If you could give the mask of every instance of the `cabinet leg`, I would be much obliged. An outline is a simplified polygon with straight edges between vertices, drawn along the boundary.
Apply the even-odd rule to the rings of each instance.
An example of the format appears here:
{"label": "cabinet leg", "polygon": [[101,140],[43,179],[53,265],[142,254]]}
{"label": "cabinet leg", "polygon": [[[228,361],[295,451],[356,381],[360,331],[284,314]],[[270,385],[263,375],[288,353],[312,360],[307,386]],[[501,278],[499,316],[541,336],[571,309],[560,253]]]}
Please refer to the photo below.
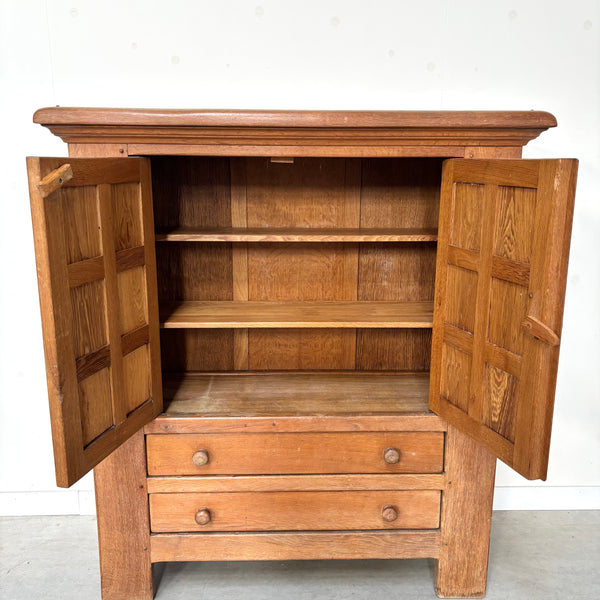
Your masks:
{"label": "cabinet leg", "polygon": [[141,430],[109,456],[94,469],[102,595],[102,600],[151,600],[153,596],[152,569],[149,544],[150,536],[146,476],[144,435]]}
{"label": "cabinet leg", "polygon": [[441,525],[441,545],[435,571],[435,590],[439,598],[481,598],[485,596],[486,588],[496,458],[470,438],[453,427],[449,425],[447,436],[446,461],[447,485],[442,498]]}

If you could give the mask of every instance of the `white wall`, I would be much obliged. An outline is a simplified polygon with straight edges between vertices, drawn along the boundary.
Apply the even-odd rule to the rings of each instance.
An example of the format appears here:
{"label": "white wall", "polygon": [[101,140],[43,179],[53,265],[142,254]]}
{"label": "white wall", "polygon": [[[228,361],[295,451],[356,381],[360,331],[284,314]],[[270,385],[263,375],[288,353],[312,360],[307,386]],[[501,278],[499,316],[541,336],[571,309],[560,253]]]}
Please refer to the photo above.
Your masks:
{"label": "white wall", "polygon": [[560,125],[525,148],[525,157],[578,157],[581,161],[548,482],[528,482],[499,465],[496,508],[600,508],[600,321],[600,4],[597,0],[505,1],[434,0],[415,2],[305,0],[301,2],[267,1],[97,0],[4,0],[0,5],[0,66],[2,214],[0,218],[0,514],[51,514],[93,511],[92,482],[89,476],[69,491],[55,489],[24,155],[66,155],[66,145],[42,128],[30,122],[35,108],[49,105],[139,107],[350,109],[540,109],[555,113]]}

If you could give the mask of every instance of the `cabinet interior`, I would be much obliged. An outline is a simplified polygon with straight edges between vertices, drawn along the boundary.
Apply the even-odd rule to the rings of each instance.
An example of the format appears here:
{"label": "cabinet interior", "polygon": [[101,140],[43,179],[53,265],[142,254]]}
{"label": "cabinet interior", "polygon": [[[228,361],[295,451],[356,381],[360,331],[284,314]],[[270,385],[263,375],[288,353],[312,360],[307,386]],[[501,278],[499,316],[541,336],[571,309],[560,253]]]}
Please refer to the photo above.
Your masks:
{"label": "cabinet interior", "polygon": [[442,158],[341,158],[195,157],[152,157],[153,193],[165,411],[169,413],[238,415],[427,412],[437,232]]}

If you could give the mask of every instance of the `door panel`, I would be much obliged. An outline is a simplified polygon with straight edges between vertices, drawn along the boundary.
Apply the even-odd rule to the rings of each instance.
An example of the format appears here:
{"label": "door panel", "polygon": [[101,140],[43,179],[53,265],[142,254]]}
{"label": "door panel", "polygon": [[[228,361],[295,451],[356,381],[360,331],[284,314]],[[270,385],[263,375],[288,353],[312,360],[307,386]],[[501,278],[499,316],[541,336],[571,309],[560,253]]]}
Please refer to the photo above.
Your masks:
{"label": "door panel", "polygon": [[27,158],[29,181],[55,460],[57,484],[66,488],[74,483],[162,410],[156,275],[150,172],[146,159],[103,159]]}
{"label": "door panel", "polygon": [[574,198],[577,164],[576,160],[448,160],[443,169],[436,281],[430,393],[430,408],[455,426],[473,437],[510,466],[529,479],[546,478]]}

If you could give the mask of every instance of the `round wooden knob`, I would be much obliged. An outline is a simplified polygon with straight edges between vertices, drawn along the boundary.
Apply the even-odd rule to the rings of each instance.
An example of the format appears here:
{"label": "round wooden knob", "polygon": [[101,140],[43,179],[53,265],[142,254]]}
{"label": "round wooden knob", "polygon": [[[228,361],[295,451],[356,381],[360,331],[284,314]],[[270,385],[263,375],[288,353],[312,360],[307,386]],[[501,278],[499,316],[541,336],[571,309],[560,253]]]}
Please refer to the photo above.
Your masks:
{"label": "round wooden knob", "polygon": [[391,522],[395,521],[398,517],[398,512],[396,508],[391,505],[385,505],[382,509],[381,513],[383,520],[387,522]]}
{"label": "round wooden knob", "polygon": [[204,449],[200,449],[195,452],[192,457],[192,461],[194,465],[199,467],[206,465],[209,461],[209,456],[208,451]]}
{"label": "round wooden knob", "polygon": [[210,511],[206,508],[202,508],[197,511],[195,515],[195,520],[198,525],[204,525],[208,524],[211,520],[211,515]]}
{"label": "round wooden knob", "polygon": [[385,448],[385,450],[383,455],[384,459],[387,464],[397,464],[400,460],[400,452],[397,448],[391,447]]}

